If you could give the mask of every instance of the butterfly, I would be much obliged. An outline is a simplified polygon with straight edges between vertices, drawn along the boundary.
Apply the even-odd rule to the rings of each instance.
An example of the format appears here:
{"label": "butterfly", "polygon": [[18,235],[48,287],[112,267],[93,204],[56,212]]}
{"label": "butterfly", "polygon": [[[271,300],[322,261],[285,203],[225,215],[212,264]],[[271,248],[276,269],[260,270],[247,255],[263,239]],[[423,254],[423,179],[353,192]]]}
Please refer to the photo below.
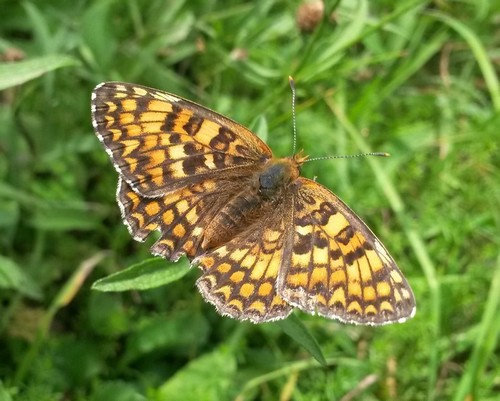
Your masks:
{"label": "butterfly", "polygon": [[203,271],[196,284],[203,297],[223,315],[256,323],[284,319],[296,307],[303,311],[348,323],[375,325],[405,321],[415,314],[415,300],[411,288],[384,246],[357,215],[333,193],[315,181],[300,176],[300,167],[308,158],[301,152],[285,158],[275,158],[267,145],[247,128],[207,108],[169,93],[129,83],[103,82],[92,91],[91,109],[94,129],[118,173],[117,200],[124,223],[135,240],[144,241],[153,230],[161,234],[150,250],[154,254],[176,262],[183,254]]}

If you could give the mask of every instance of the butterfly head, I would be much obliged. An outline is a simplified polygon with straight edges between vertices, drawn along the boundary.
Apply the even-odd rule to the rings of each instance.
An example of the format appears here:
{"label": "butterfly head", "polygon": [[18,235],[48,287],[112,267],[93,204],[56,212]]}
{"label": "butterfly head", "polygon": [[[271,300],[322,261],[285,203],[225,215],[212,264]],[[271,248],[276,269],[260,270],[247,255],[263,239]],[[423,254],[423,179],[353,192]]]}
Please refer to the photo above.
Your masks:
{"label": "butterfly head", "polygon": [[308,160],[309,156],[305,154],[303,150],[301,150],[295,154],[291,157],[292,161],[295,163],[297,168],[298,168]]}

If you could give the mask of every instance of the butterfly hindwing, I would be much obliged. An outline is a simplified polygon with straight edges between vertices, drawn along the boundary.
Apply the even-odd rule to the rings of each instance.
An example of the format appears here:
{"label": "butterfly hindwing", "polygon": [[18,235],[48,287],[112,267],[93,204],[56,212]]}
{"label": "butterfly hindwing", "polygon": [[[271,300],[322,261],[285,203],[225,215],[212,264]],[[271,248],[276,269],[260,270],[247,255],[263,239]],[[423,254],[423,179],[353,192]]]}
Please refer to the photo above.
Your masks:
{"label": "butterfly hindwing", "polygon": [[209,179],[175,191],[158,198],[146,198],[136,193],[125,181],[120,178],[117,193],[117,200],[122,212],[122,218],[134,238],[139,241],[143,241],[152,231],[156,230],[160,231],[160,237],[151,249],[152,253],[174,261],[184,254],[191,259],[204,251],[202,245],[203,235],[208,224],[215,216],[241,184],[236,181],[218,181]]}
{"label": "butterfly hindwing", "polygon": [[154,197],[206,179],[219,177],[229,170],[233,171],[258,164],[273,157],[269,147],[246,128],[223,116],[194,103],[162,91],[128,83],[108,82],[97,86],[92,95],[92,115],[94,128],[120,175],[137,193],[149,197]]}
{"label": "butterfly hindwing", "polygon": [[286,318],[293,308],[277,293],[276,285],[284,253],[284,243],[286,239],[286,222],[285,205],[281,204],[277,209],[271,210],[257,222],[252,225],[246,230],[224,245],[194,260],[204,272],[197,282],[197,286],[205,299],[215,305],[220,313],[242,320],[249,320],[256,323]]}
{"label": "butterfly hindwing", "polygon": [[297,181],[294,197],[293,226],[294,233],[289,256],[280,275],[279,293],[289,303],[309,313],[317,313],[330,318],[335,318],[345,322],[374,325],[405,320],[413,315],[415,302],[411,289],[392,258],[381,243],[362,221],[340,200],[331,192],[316,182],[300,177]]}

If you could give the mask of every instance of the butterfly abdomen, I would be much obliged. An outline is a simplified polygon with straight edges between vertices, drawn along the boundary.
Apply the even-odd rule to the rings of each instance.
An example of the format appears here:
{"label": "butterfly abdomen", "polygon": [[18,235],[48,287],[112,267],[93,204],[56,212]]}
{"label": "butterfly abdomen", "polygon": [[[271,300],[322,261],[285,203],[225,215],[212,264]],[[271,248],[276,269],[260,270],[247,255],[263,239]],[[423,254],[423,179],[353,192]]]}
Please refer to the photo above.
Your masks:
{"label": "butterfly abdomen", "polygon": [[258,218],[259,214],[265,201],[255,188],[251,186],[245,188],[240,192],[231,198],[229,201],[217,214],[206,229],[203,248],[208,249],[216,247],[227,242],[247,227],[253,221]]}

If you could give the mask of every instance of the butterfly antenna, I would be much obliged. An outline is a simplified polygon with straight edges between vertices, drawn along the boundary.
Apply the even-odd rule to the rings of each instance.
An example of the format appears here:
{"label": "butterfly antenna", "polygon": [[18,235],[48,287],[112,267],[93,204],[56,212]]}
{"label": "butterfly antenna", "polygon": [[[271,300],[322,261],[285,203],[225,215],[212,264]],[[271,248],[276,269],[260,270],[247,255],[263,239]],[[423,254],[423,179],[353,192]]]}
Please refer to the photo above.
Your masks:
{"label": "butterfly antenna", "polygon": [[308,159],[303,163],[320,160],[337,159],[353,158],[360,157],[370,156],[385,157],[389,157],[390,155],[389,153],[383,152],[371,152],[367,153],[364,153],[352,155],[339,155],[329,156],[317,157]]}
{"label": "butterfly antenna", "polygon": [[[311,158],[305,158],[299,163],[301,164],[313,161],[322,160],[337,159],[341,159],[361,157],[370,156],[385,157],[389,157],[391,154],[384,152],[367,152],[369,153],[364,153],[352,155],[339,155],[327,156]],[[292,93],[292,113],[293,135],[293,155],[295,155],[296,149],[297,138],[296,121],[296,93],[295,84],[293,78],[289,75],[289,82]]]}
{"label": "butterfly antenna", "polygon": [[292,154],[295,154],[296,150],[296,118],[295,113],[296,95],[295,86],[293,78],[289,75],[289,82],[292,93],[292,114],[293,134],[293,150]]}

